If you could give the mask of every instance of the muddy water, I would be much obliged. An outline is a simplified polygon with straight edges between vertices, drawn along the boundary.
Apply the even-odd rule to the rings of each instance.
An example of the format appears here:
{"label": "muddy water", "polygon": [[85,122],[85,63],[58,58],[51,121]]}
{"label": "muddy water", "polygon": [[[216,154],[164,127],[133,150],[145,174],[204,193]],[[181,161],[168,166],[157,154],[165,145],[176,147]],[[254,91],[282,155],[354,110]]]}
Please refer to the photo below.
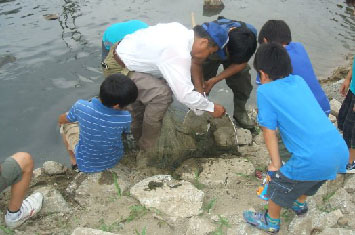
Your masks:
{"label": "muddy water", "polygon": [[[178,21],[189,27],[191,26],[190,12],[194,11],[197,23],[215,19],[215,16],[203,16],[202,1],[180,0],[128,0],[124,1],[104,0],[39,0],[35,1],[19,0],[0,0],[0,56],[9,55],[10,60],[0,68],[0,160],[17,151],[28,151],[35,157],[37,167],[47,160],[54,160],[68,164],[67,155],[61,141],[56,124],[57,116],[68,109],[79,98],[86,99],[96,94],[102,77],[99,65],[102,33],[110,23],[135,18],[151,23]],[[261,0],[257,1],[237,0],[225,0],[225,8],[220,14],[224,16],[249,22],[259,29],[267,19],[285,19],[292,29],[293,40],[302,42],[307,48],[317,74],[319,78],[325,78],[333,68],[344,62],[344,57],[355,50],[355,24],[351,9],[341,1],[321,0],[317,1],[301,0],[296,1],[284,0]],[[232,112],[232,99],[231,93],[222,82],[216,86],[211,95],[211,99],[226,106],[229,112]],[[48,21],[44,18],[43,14],[59,14],[59,20]],[[175,103],[174,107],[178,110],[178,114],[182,117],[184,110],[181,105]],[[254,92],[248,104],[253,105],[256,97]]]}

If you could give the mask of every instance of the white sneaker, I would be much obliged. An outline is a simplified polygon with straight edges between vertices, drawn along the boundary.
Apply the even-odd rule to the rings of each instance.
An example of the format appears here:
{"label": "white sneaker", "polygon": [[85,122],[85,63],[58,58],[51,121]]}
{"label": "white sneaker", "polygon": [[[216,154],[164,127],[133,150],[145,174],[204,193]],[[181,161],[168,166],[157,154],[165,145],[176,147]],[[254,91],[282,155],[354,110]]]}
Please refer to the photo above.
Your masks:
{"label": "white sneaker", "polygon": [[36,192],[24,199],[22,205],[20,209],[21,213],[21,215],[15,220],[10,219],[6,214],[5,217],[5,223],[7,227],[11,228],[15,228],[19,226],[25,222],[26,220],[35,215],[39,212],[42,206],[43,198],[43,197],[42,193],[38,192]]}

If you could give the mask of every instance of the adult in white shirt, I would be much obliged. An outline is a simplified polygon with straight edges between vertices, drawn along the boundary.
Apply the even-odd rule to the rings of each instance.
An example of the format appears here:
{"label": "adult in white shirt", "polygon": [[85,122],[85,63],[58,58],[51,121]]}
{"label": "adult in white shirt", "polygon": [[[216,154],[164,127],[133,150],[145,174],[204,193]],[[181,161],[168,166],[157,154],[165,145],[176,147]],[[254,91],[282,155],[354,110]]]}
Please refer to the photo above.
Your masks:
{"label": "adult in white shirt", "polygon": [[133,119],[132,124],[132,132],[135,139],[138,140],[139,145],[142,150],[148,150],[153,147],[159,135],[164,115],[172,101],[172,92],[179,101],[194,110],[200,110],[210,112],[213,117],[220,117],[226,112],[223,106],[211,102],[202,94],[194,90],[194,86],[191,80],[191,64],[201,63],[205,59],[211,54],[216,53],[224,53],[222,49],[228,41],[228,32],[217,25],[213,25],[209,27],[196,26],[191,31],[181,24],[174,22],[175,23],[159,24],[135,32],[135,33],[125,36],[122,40],[111,47],[110,51],[103,64],[103,71],[105,77],[115,73],[121,73],[127,75],[134,81],[138,88],[138,97],[135,103],[131,105],[131,111]]}

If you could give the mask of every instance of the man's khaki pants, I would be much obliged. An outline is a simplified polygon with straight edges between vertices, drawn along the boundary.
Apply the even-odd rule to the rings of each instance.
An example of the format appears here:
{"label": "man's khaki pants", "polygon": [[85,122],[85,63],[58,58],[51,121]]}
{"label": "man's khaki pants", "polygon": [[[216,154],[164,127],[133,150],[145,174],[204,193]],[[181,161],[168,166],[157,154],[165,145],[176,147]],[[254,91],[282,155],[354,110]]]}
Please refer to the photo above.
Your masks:
{"label": "man's khaki pants", "polygon": [[149,74],[129,71],[127,68],[122,68],[113,57],[113,52],[114,44],[104,62],[109,68],[103,68],[104,76],[107,77],[112,74],[119,73],[126,75],[131,78],[138,88],[138,96],[136,101],[132,104],[128,106],[128,110],[131,112],[132,120],[131,130],[134,137],[138,142],[140,148],[147,151],[152,150],[160,134],[163,118],[168,108],[172,101],[172,92],[166,81],[162,78],[155,77]]}

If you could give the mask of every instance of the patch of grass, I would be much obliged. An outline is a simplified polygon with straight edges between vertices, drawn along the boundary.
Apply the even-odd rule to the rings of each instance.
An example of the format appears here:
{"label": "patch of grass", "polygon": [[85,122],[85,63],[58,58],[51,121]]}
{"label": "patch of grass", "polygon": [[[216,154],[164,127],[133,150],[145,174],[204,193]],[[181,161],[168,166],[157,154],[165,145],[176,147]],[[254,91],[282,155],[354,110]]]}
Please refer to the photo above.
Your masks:
{"label": "patch of grass", "polygon": [[130,210],[130,214],[125,220],[125,221],[130,222],[137,218],[139,218],[145,215],[150,210],[148,209],[144,206],[140,205],[134,205],[130,207],[131,211]]}
{"label": "patch of grass", "polygon": [[331,193],[327,193],[325,196],[324,194],[322,198],[323,202],[328,202],[331,197],[334,196],[335,192],[329,192]]}
{"label": "patch of grass", "polygon": [[241,173],[236,173],[236,175],[244,178],[248,180],[254,180],[257,178],[253,175],[248,175]]}
{"label": "patch of grass", "polygon": [[144,227],[141,232],[138,232],[137,229],[135,231],[137,235],[146,235],[146,227]]}
{"label": "patch of grass", "polygon": [[217,222],[219,225],[216,229],[216,230],[212,232],[212,235],[222,235],[226,234],[224,232],[224,230],[227,228],[231,227],[227,218],[221,217],[223,216],[218,215],[219,219],[219,221]]}
{"label": "patch of grass", "polygon": [[203,206],[203,210],[208,213],[209,213],[212,208],[213,208],[215,204],[217,199],[216,198],[212,198],[207,204]]}
{"label": "patch of grass", "polygon": [[14,235],[15,234],[14,231],[2,225],[0,225],[0,231],[3,231],[5,234],[10,235]]}
{"label": "patch of grass", "polygon": [[195,173],[194,174],[194,180],[193,184],[196,188],[200,190],[206,187],[206,185],[202,184],[200,181],[199,176],[200,178],[200,173],[201,173],[199,169],[196,169]]}
{"label": "patch of grass", "polygon": [[113,232],[115,230],[119,230],[119,222],[115,222],[110,225],[105,223],[103,218],[99,220],[100,226],[99,224],[99,229],[105,232]]}
{"label": "patch of grass", "polygon": [[121,189],[118,183],[118,178],[116,174],[114,173],[112,173],[113,177],[114,185],[116,189],[118,198],[120,198],[122,195]]}
{"label": "patch of grass", "polygon": [[285,223],[287,223],[291,222],[294,217],[294,213],[290,210],[284,210],[282,214],[281,213],[281,217]]}

